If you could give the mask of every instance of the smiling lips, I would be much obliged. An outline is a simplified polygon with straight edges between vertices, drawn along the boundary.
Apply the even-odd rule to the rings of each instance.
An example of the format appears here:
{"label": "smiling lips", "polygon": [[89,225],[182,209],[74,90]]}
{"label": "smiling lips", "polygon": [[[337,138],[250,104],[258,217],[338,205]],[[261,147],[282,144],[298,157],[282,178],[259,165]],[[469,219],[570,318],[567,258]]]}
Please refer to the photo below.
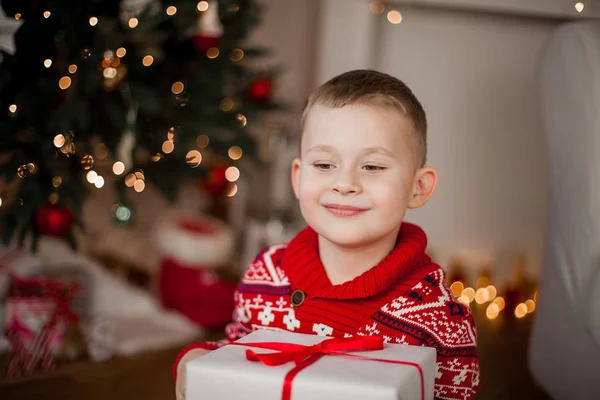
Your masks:
{"label": "smiling lips", "polygon": [[368,210],[368,209],[351,206],[347,205],[335,204],[327,204],[323,206],[331,213],[336,216],[341,217],[350,217],[355,216],[364,212]]}

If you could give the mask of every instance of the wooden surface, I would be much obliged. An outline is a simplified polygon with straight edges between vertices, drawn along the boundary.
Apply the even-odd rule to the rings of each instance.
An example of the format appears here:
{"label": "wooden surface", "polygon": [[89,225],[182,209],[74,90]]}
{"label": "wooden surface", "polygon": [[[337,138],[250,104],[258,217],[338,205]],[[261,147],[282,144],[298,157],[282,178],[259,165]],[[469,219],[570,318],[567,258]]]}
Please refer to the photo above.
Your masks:
{"label": "wooden surface", "polygon": [[[0,399],[5,400],[127,400],[131,399],[150,400],[174,399],[174,385],[171,373],[173,362],[181,349],[181,347],[151,352],[130,357],[121,357],[98,363],[84,362],[63,366],[52,372],[12,381],[0,381]],[[479,340],[478,347],[481,371],[481,387],[475,399],[480,400],[549,400],[545,393],[533,383],[527,367],[527,348],[531,326],[531,316],[518,320],[504,316],[492,321],[486,320],[484,308],[473,304],[473,309],[477,323]],[[206,340],[215,340],[223,333],[213,332],[207,335]]]}

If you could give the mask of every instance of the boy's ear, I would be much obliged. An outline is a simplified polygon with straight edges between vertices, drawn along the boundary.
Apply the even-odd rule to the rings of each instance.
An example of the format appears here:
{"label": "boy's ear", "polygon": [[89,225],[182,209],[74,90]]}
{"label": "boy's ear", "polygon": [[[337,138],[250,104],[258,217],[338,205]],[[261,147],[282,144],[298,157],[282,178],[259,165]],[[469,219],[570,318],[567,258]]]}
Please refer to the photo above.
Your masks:
{"label": "boy's ear", "polygon": [[301,163],[300,158],[295,158],[292,163],[291,170],[291,181],[294,192],[297,199],[299,198],[299,189],[300,175],[300,171]]}
{"label": "boy's ear", "polygon": [[431,167],[424,167],[416,172],[411,197],[408,203],[408,209],[415,209],[420,207],[427,203],[427,202],[433,195],[437,185],[438,177],[437,171]]}

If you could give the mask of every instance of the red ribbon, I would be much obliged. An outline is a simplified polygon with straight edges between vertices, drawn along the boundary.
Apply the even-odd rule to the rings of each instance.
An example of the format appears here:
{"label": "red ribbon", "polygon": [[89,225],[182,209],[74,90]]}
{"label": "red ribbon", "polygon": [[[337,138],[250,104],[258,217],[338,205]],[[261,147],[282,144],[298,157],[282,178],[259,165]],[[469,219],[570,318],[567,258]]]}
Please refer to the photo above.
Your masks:
{"label": "red ribbon", "polygon": [[424,380],[422,368],[419,364],[405,361],[383,359],[347,353],[349,351],[375,351],[382,350],[384,342],[382,337],[376,336],[359,336],[348,338],[331,338],[311,346],[296,344],[276,342],[243,343],[237,342],[229,343],[233,345],[274,350],[278,352],[274,353],[258,354],[250,349],[246,350],[246,357],[249,361],[262,363],[268,366],[278,366],[292,361],[297,365],[285,375],[282,393],[282,400],[291,400],[291,393],[293,380],[298,373],[325,355],[335,355],[395,364],[412,366],[417,368],[420,376],[421,394],[421,399],[424,400]]}

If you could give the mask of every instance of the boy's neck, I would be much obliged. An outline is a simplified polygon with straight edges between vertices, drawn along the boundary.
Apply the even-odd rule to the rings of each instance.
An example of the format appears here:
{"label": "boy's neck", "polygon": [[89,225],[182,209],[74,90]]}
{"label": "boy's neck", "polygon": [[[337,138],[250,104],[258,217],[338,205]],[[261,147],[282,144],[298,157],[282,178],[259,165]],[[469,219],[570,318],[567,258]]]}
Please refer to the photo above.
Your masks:
{"label": "boy's neck", "polygon": [[344,247],[337,245],[320,235],[318,236],[319,244],[319,255],[327,275],[332,285],[338,285],[352,280],[380,263],[391,251],[395,247],[398,231],[393,234],[391,234],[384,238],[368,245],[356,247]]}

